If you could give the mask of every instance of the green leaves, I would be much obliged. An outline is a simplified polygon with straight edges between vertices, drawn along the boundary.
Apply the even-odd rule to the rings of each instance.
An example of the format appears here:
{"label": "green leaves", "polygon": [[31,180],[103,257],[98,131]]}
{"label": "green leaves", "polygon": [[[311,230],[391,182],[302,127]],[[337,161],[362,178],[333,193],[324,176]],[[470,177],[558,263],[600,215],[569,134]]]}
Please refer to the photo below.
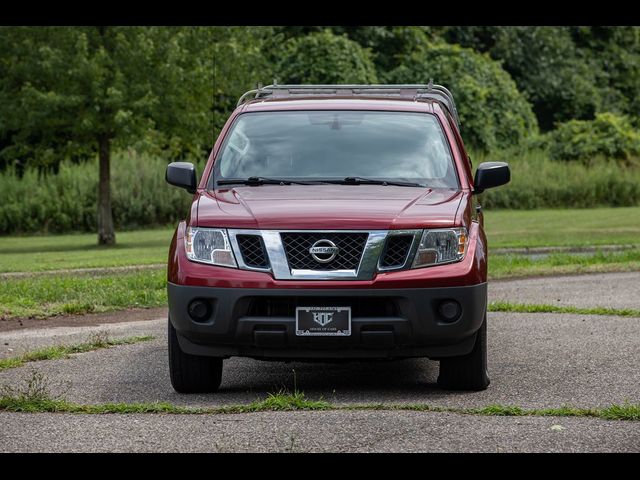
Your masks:
{"label": "green leaves", "polygon": [[275,73],[279,83],[290,83],[294,84],[307,83],[314,84],[351,83],[377,83],[377,76],[370,52],[345,36],[332,34],[328,29],[301,37],[291,38],[285,42],[276,62]]}
{"label": "green leaves", "polygon": [[399,67],[390,72],[388,77],[391,83],[427,83],[432,77],[434,82],[447,86],[452,92],[455,98],[462,125],[462,136],[468,145],[482,151],[489,151],[514,145],[518,145],[537,131],[537,122],[527,101],[518,91],[511,77],[501,68],[499,63],[470,49],[444,43],[428,43],[420,45],[412,52],[403,58]]}
{"label": "green leaves", "polygon": [[202,58],[207,56],[208,45],[196,38],[194,29],[182,28],[117,27],[48,27],[44,28],[8,27],[0,30],[2,77],[0,81],[0,139],[4,136],[6,140],[0,143],[0,157],[10,162],[17,153],[23,160],[41,167],[49,162],[46,151],[54,151],[56,166],[62,159],[73,157],[87,158],[97,151],[97,138],[103,136],[113,140],[116,147],[126,146],[154,130],[166,134],[160,137],[179,139],[176,155],[185,150],[199,150],[211,131],[210,106],[211,71],[202,68]]}
{"label": "green leaves", "polygon": [[111,137],[114,150],[133,147],[168,159],[189,156],[205,157],[240,95],[260,82],[270,84],[275,76],[280,82],[315,83],[427,82],[431,78],[453,89],[463,122],[462,133],[468,145],[486,151],[519,144],[537,130],[535,115],[543,131],[569,120],[593,120],[597,113],[627,114],[636,128],[640,109],[640,27],[503,27],[335,26],[325,27],[9,27],[0,28],[0,170],[9,165],[33,165],[56,172],[61,159],[82,160],[95,156],[98,135]]}
{"label": "green leaves", "polygon": [[640,163],[640,134],[633,126],[628,117],[609,113],[596,114],[595,120],[573,120],[560,124],[557,129],[545,135],[551,158],[559,160],[580,160],[584,162],[590,162],[598,157],[602,157],[623,160],[630,164],[635,163]]}
{"label": "green leaves", "polygon": [[573,119],[594,119],[594,113],[608,111],[636,115],[640,108],[640,28],[631,26],[605,27],[601,26],[587,27],[538,26],[516,27],[483,26],[479,27],[442,27],[442,37],[451,43],[457,43],[481,52],[487,52],[502,63],[502,67],[512,76],[518,87],[532,104],[542,130],[550,130],[558,123]]}

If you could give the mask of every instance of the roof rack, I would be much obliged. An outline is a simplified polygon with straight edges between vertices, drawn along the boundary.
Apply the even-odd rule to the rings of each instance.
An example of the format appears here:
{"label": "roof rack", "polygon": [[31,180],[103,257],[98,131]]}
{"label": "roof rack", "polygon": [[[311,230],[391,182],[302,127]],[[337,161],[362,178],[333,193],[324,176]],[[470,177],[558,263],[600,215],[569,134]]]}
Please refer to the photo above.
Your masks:
{"label": "roof rack", "polygon": [[449,90],[443,86],[435,84],[431,80],[428,84],[343,84],[325,85],[321,84],[297,85],[280,85],[276,83],[263,87],[258,84],[258,88],[249,91],[242,95],[238,101],[237,106],[254,99],[275,98],[284,98],[318,96],[379,97],[393,97],[418,101],[430,99],[440,102],[451,114],[460,129],[460,122],[453,96]]}

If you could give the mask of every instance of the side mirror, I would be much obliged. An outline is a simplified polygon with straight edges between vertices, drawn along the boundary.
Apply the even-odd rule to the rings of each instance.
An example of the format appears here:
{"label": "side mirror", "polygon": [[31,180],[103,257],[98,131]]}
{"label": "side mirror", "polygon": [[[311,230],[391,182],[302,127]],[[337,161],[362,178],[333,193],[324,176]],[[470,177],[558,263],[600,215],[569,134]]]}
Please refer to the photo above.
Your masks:
{"label": "side mirror", "polygon": [[165,179],[170,184],[185,189],[192,194],[196,192],[197,184],[196,172],[193,164],[188,162],[172,162],[167,166]]}
{"label": "side mirror", "polygon": [[509,165],[505,162],[483,162],[478,167],[475,175],[474,184],[474,193],[478,194],[483,192],[485,189],[495,187],[506,184],[510,181],[510,170]]}

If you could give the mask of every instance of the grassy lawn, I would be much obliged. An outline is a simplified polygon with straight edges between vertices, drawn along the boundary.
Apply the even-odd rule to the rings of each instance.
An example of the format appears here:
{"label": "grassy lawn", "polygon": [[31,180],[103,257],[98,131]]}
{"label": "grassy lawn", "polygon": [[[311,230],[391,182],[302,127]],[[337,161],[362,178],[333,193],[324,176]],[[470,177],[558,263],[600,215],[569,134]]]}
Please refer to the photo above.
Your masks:
{"label": "grassy lawn", "polygon": [[[575,210],[489,211],[485,211],[485,224],[490,248],[511,247],[569,246],[628,244],[640,244],[640,207]],[[117,233],[117,246],[113,248],[97,247],[95,234],[82,234],[22,237],[0,237],[0,272],[30,272],[60,269],[110,267],[133,265],[160,264],[166,262],[169,243],[173,233],[173,228],[158,229]]]}
{"label": "grassy lawn", "polygon": [[166,305],[166,270],[160,269],[114,274],[73,276],[75,275],[40,276],[12,279],[0,279],[0,318],[23,317],[29,316],[46,317],[54,315],[112,311],[129,308],[148,308]]}
{"label": "grassy lawn", "polygon": [[167,262],[168,250],[174,228],[122,232],[116,232],[117,245],[112,248],[98,247],[96,234],[83,234],[17,237],[0,237],[0,273],[21,271],[25,272],[77,268],[111,267],[163,263]]}
{"label": "grassy lawn", "polygon": [[640,248],[636,248],[619,252],[598,252],[592,255],[574,255],[563,253],[555,253],[543,258],[535,259],[528,256],[516,255],[490,255],[489,260],[489,279],[498,279],[529,276],[564,275],[569,274],[609,272],[640,271]]}
{"label": "grassy lawn", "polygon": [[[0,318],[22,317],[31,316],[44,318],[55,315],[113,311],[129,308],[148,308],[166,305],[166,272],[165,268],[104,274],[79,275],[71,273],[62,275],[41,275],[16,278],[0,278]],[[564,254],[554,254],[542,260],[532,260],[526,257],[507,255],[492,255],[489,264],[489,279],[543,275],[611,271],[640,271],[640,248],[627,251],[601,253],[587,257]]]}
{"label": "grassy lawn", "polygon": [[[33,276],[14,278],[0,276],[0,318],[30,316],[47,317],[52,315],[110,311],[135,307],[146,308],[166,305],[166,269],[160,269],[98,274],[73,274]],[[485,223],[491,248],[510,247],[573,246],[625,244],[640,245],[640,207],[579,210],[491,211],[485,212]],[[35,272],[58,269],[111,267],[165,263],[173,228],[117,233],[118,245],[114,248],[97,247],[95,234],[18,237],[0,237],[0,272]],[[594,255],[582,256],[559,253],[536,259],[519,255],[491,255],[489,263],[489,279],[563,274],[616,271],[640,271],[640,248],[616,252],[599,252]]]}
{"label": "grassy lawn", "polygon": [[527,211],[507,210],[484,210],[485,228],[490,248],[509,247],[574,246],[633,244],[640,244],[640,207],[621,207],[615,208],[544,210],[531,210]]}

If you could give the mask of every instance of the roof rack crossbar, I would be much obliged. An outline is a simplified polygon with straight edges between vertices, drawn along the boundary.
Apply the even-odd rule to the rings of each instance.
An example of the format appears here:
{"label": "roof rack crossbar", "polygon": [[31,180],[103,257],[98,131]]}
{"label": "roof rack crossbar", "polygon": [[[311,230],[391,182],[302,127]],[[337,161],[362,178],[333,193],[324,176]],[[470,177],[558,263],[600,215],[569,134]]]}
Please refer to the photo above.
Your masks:
{"label": "roof rack crossbar", "polygon": [[453,96],[449,90],[443,86],[434,84],[431,80],[429,84],[336,84],[282,85],[274,84],[251,90],[243,94],[237,102],[237,107],[252,99],[277,98],[285,98],[315,96],[342,96],[355,97],[359,96],[378,97],[392,97],[422,101],[429,99],[438,101],[448,110],[460,128],[459,117]]}

